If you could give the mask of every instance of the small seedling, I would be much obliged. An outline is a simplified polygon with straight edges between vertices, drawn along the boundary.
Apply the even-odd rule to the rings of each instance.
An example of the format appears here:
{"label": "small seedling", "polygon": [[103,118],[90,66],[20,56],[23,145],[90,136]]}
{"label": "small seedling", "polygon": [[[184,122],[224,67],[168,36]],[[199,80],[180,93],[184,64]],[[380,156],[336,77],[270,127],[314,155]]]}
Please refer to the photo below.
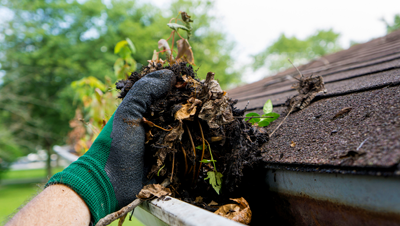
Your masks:
{"label": "small seedling", "polygon": [[275,121],[280,116],[278,113],[272,112],[273,108],[272,102],[269,98],[264,105],[263,107],[263,111],[265,113],[261,116],[258,114],[253,112],[246,114],[245,122],[246,121],[247,121],[251,123],[252,125],[256,125],[260,127],[264,127],[268,126],[271,122]]}
{"label": "small seedling", "polygon": [[[149,61],[150,65],[160,62],[159,55],[161,53],[166,53],[166,61],[171,65],[178,62],[186,62],[190,64],[195,66],[193,53],[190,45],[189,40],[192,34],[192,28],[191,24],[193,21],[189,15],[185,12],[180,12],[176,18],[172,18],[167,25],[172,30],[169,39],[162,39],[158,41],[158,47],[160,50],[158,53],[155,49],[153,54],[152,61]],[[178,51],[175,59],[173,55],[174,51],[174,47],[175,33],[181,38],[176,42]],[[187,39],[183,38],[178,32],[181,30],[187,33]],[[171,48],[168,42],[172,37]],[[178,21],[180,21],[185,24],[178,24]],[[179,20],[179,14],[182,17]],[[171,22],[175,20],[175,23],[171,23]],[[161,61],[162,65],[164,61]]]}
{"label": "small seedling", "polygon": [[[215,162],[217,161],[213,159],[213,157],[211,149],[209,145],[207,146],[206,144],[206,149],[208,146],[208,148],[210,152],[211,160],[204,159],[199,162],[205,163],[209,163],[212,162],[214,166],[214,167],[213,171],[209,171],[207,172],[207,176],[204,180],[210,179],[209,180],[209,182],[217,193],[218,195],[222,185],[222,179],[223,175],[219,172],[216,169]],[[198,146],[197,145],[196,149],[201,149],[202,151],[202,145]]]}
{"label": "small seedling", "polygon": [[158,177],[159,175],[159,174],[161,171],[165,166],[164,164],[158,171],[157,174]]}

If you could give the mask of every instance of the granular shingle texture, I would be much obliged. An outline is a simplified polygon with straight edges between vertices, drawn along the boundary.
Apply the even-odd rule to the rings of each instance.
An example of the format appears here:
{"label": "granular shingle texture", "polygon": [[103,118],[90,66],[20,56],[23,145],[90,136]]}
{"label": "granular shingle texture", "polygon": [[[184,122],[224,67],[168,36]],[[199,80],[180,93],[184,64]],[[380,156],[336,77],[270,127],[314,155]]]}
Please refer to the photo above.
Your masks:
{"label": "granular shingle texture", "polygon": [[[320,166],[372,168],[396,168],[400,161],[400,30],[388,35],[321,58],[299,67],[305,76],[320,75],[324,78],[326,88],[329,93],[320,93],[309,106],[302,110],[291,114],[278,130],[273,135],[270,140],[264,147],[264,159],[267,163],[276,164],[294,164]],[[299,76],[297,72],[292,68],[257,82],[242,86],[228,91],[230,96],[239,100],[238,106],[243,108],[250,101],[248,109],[254,112],[261,112],[262,107],[266,100],[271,99],[275,107],[274,111],[282,113],[287,109],[283,105],[287,99],[298,93],[290,87],[297,81],[292,77]],[[270,133],[279,124],[284,117],[282,117],[266,128]],[[351,110],[335,118],[335,114],[346,108]]]}

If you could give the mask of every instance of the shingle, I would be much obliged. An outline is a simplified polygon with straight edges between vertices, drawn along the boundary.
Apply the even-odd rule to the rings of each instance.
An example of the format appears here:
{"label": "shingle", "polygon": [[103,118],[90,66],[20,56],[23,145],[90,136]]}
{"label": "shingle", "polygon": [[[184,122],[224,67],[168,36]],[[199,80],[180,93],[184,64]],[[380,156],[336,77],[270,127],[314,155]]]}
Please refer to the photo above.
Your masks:
{"label": "shingle", "polygon": [[[388,35],[321,58],[299,67],[303,74],[307,76],[313,74],[323,76],[328,93],[318,95],[311,105],[300,111],[290,115],[265,146],[264,161],[271,163],[365,167],[392,167],[400,163],[400,30]],[[245,85],[228,91],[229,96],[239,100],[238,107],[243,108],[250,101],[248,109],[258,113],[267,99],[271,99],[275,107],[276,112],[283,113],[286,108],[282,106],[287,99],[298,93],[290,87],[297,81],[293,77],[299,74],[292,68],[276,75],[251,84]],[[353,109],[342,117],[333,119],[336,113],[347,106]],[[283,116],[266,128],[270,132],[281,122]],[[290,146],[293,140],[295,147]],[[363,141],[362,147],[357,149]]]}

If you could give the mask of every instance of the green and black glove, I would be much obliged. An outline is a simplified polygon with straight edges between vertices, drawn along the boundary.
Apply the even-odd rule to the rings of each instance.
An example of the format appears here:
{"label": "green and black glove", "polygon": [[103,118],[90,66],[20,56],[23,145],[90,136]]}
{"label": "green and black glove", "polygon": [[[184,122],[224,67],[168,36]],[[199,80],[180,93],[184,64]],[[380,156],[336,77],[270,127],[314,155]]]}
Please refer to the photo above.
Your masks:
{"label": "green and black glove", "polygon": [[103,217],[132,202],[143,186],[142,182],[144,178],[144,163],[143,158],[144,154],[145,132],[142,122],[143,115],[154,100],[158,99],[167,94],[175,83],[176,78],[173,72],[169,70],[160,70],[147,75],[135,83],[122,102],[85,155],[84,155],[61,172],[54,175],[46,185],[46,187],[53,184],[63,184],[68,186],[81,196],[89,208],[95,225],[102,217]]}

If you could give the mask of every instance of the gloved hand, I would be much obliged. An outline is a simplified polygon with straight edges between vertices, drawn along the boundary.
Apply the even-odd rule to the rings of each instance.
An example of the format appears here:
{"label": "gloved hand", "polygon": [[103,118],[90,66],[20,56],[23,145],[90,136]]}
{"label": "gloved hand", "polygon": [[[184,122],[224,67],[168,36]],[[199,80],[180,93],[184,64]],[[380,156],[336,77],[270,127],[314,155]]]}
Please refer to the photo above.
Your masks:
{"label": "gloved hand", "polygon": [[95,224],[104,216],[117,210],[133,201],[143,186],[142,181],[144,176],[143,163],[145,136],[145,132],[142,121],[142,117],[151,103],[156,99],[160,98],[168,93],[175,81],[175,76],[173,72],[169,70],[160,70],[149,74],[135,83],[109,121],[103,129],[89,150],[81,157],[61,172],[54,175],[46,185],[46,187],[53,184],[63,184],[68,186],[81,196],[89,208],[92,216],[92,220]]}

